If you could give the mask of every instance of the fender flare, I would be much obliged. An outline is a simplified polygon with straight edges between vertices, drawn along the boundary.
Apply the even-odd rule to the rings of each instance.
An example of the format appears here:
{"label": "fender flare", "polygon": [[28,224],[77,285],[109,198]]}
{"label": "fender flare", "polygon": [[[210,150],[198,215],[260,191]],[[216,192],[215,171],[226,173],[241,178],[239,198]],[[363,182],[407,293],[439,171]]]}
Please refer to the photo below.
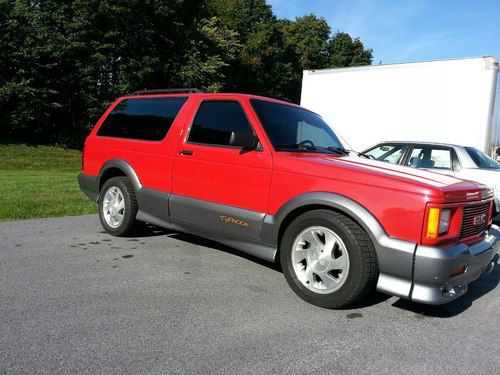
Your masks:
{"label": "fender flare", "polygon": [[278,237],[280,228],[283,222],[288,215],[295,210],[307,206],[318,206],[318,205],[330,207],[343,213],[355,220],[369,235],[373,241],[387,234],[382,226],[376,218],[363,206],[351,199],[345,196],[333,193],[325,192],[309,192],[294,197],[281,206],[275,215],[267,215],[264,221],[263,236],[262,240],[277,246],[279,238]]}
{"label": "fender flare", "polygon": [[106,171],[112,168],[116,168],[122,171],[130,180],[135,189],[136,193],[142,188],[142,184],[135,171],[131,165],[126,161],[122,159],[111,159],[105,162],[101,168],[97,179],[99,188],[101,185],[101,180],[103,176]]}
{"label": "fender flare", "polygon": [[138,211],[136,216],[137,220],[168,228],[170,227],[169,211],[168,202],[170,193],[156,190],[144,187],[132,166],[126,161],[122,159],[111,159],[104,164],[101,169],[97,178],[98,186],[101,186],[101,180],[106,171],[112,168],[116,168],[120,170],[128,177],[132,184],[134,189],[138,205]]}

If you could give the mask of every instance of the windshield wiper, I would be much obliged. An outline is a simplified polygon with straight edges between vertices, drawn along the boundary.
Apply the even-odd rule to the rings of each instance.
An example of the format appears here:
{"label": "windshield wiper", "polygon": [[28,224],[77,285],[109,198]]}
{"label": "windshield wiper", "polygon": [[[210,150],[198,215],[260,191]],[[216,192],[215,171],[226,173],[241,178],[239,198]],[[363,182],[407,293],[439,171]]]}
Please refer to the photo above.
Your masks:
{"label": "windshield wiper", "polygon": [[291,144],[278,144],[277,143],[276,148],[281,149],[285,149],[304,150],[309,150],[313,151],[317,149],[317,148],[318,147],[309,145]]}
{"label": "windshield wiper", "polygon": [[346,149],[341,147],[336,147],[328,146],[330,147],[314,146],[306,144],[278,144],[275,146],[279,149],[292,149],[302,151],[314,151],[319,149],[322,150],[333,152],[342,156],[347,156],[350,152],[354,152],[359,156],[365,157],[369,159],[371,158],[369,155],[353,150]]}
{"label": "windshield wiper", "polygon": [[330,146],[326,148],[327,150],[338,153],[338,154],[346,156],[347,155],[349,155],[349,150],[345,149],[341,147],[336,147]]}
{"label": "windshield wiper", "polygon": [[332,146],[326,148],[329,150],[334,151],[336,152],[344,154],[342,155],[348,155],[351,151],[359,156],[360,156],[364,157],[368,159],[370,159],[374,158],[370,155],[355,150],[347,149],[339,147],[330,147]]}

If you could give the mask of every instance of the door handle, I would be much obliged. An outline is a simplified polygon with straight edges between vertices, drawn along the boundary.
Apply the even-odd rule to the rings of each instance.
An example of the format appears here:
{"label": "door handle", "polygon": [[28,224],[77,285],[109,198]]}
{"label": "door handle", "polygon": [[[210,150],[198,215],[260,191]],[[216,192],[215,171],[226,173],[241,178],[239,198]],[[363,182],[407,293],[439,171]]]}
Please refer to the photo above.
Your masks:
{"label": "door handle", "polygon": [[182,150],[178,152],[180,153],[178,154],[183,155],[193,155],[193,151],[191,150]]}

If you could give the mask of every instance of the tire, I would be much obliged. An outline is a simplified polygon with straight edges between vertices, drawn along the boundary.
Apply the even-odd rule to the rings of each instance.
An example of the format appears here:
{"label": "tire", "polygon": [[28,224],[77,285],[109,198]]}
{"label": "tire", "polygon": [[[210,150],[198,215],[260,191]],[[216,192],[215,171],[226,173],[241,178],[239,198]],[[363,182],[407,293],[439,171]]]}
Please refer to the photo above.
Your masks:
{"label": "tire", "polygon": [[314,305],[325,308],[341,308],[352,304],[360,300],[374,288],[378,275],[378,263],[374,247],[368,235],[359,225],[349,218],[337,212],[322,209],[307,212],[296,218],[285,231],[280,246],[280,261],[286,280],[294,292],[302,299]]}
{"label": "tire", "polygon": [[[134,189],[130,181],[127,177],[115,177],[106,181],[100,191],[99,198],[99,217],[102,225],[106,232],[116,237],[128,236],[136,232],[139,228],[139,224],[136,219],[138,208],[137,202]],[[109,198],[114,196],[112,194],[113,190],[119,196],[121,193],[122,200],[118,201],[116,207],[120,207],[121,202],[123,201],[123,209],[115,211],[116,215],[110,217],[109,210]],[[120,217],[121,212],[122,220],[113,220]],[[109,191],[110,195],[106,196]]]}

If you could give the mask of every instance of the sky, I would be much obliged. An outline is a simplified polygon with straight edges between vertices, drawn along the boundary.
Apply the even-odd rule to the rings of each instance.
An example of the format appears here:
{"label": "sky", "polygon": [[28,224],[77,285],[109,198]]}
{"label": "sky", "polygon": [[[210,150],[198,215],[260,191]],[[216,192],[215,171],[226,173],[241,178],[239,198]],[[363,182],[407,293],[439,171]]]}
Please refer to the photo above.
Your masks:
{"label": "sky", "polygon": [[311,13],[326,19],[333,32],[342,31],[349,33],[353,37],[359,37],[366,47],[373,49],[373,63],[391,63],[467,57],[473,57],[490,55],[500,59],[500,0],[347,0],[268,0],[278,18],[292,19]]}

